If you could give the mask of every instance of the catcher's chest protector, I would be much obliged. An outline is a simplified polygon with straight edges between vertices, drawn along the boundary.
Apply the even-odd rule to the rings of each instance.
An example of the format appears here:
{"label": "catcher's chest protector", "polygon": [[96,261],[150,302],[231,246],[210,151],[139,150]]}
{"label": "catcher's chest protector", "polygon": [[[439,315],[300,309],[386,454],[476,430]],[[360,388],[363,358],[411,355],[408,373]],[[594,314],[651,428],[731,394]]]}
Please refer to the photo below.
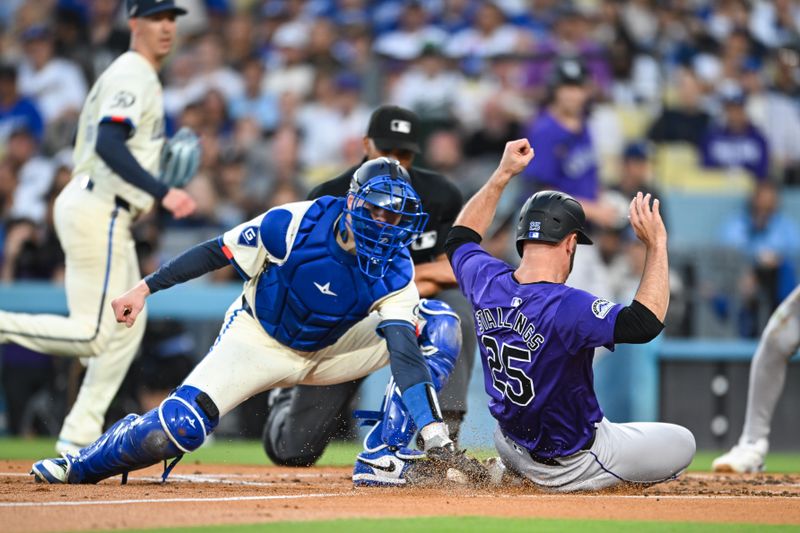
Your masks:
{"label": "catcher's chest protector", "polygon": [[315,351],[335,343],[348,329],[368,315],[373,304],[387,295],[405,287],[412,279],[413,269],[407,249],[398,255],[382,279],[369,279],[359,270],[355,255],[343,250],[336,242],[334,224],[341,213],[344,201],[338,199],[329,205],[314,206],[305,213],[287,260],[283,265],[272,264],[261,274],[257,283],[255,313],[262,326],[269,335],[290,348],[306,351]]}

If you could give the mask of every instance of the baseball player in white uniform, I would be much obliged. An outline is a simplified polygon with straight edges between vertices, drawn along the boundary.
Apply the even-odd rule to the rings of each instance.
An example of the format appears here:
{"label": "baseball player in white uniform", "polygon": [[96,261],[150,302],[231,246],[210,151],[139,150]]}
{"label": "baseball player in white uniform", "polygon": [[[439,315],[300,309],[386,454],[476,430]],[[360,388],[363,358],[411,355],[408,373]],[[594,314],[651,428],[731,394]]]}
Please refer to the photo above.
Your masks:
{"label": "baseball player in white uniform", "polygon": [[761,338],[750,370],[748,395],[744,428],[738,443],[727,453],[713,460],[712,469],[717,472],[748,473],[764,471],[765,459],[769,446],[769,436],[772,416],[785,383],[788,362],[800,347],[800,285],[778,306],[771,316]]}
{"label": "baseball player in white uniform", "polygon": [[90,91],[80,116],[74,152],[75,165],[72,179],[56,200],[54,211],[55,227],[66,256],[65,284],[69,316],[35,315],[0,311],[0,343],[14,343],[33,350],[54,355],[86,358],[87,370],[77,398],[61,429],[57,446],[59,452],[74,451],[96,439],[102,432],[105,414],[121,383],[140,344],[145,328],[144,316],[130,330],[117,323],[110,305],[111,298],[133,286],[140,277],[131,226],[137,216],[148,211],[157,200],[178,219],[194,212],[195,204],[189,195],[180,189],[168,187],[156,178],[164,140],[163,92],[156,72],[170,51],[176,34],[176,16],[187,13],[171,0],[127,0],[132,48],[116,59],[98,79]]}

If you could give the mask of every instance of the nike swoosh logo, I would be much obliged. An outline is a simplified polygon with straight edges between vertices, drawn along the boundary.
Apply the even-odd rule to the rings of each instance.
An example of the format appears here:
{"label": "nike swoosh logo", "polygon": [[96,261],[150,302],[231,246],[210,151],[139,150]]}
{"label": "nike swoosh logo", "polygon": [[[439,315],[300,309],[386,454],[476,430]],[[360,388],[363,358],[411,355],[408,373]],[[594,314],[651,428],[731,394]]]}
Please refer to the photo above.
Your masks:
{"label": "nike swoosh logo", "polygon": [[391,460],[389,466],[386,466],[375,463],[375,462],[363,459],[358,459],[362,462],[368,465],[377,470],[383,471],[389,473],[395,472],[397,469],[397,463]]}

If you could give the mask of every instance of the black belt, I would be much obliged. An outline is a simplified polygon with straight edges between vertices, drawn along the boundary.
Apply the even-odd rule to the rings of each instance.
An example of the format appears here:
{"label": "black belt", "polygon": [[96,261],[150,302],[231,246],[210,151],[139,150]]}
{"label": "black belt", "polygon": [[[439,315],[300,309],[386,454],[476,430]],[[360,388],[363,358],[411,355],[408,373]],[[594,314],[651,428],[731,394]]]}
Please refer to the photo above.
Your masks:
{"label": "black belt", "polygon": [[242,303],[242,308],[245,312],[251,316],[254,316],[253,310],[247,301],[244,295],[243,294],[241,299]]}
{"label": "black belt", "polygon": [[[543,457],[538,455],[531,451],[529,451],[530,458],[535,462],[549,466],[554,466],[559,467],[564,465],[558,462],[556,458]],[[589,440],[581,447],[580,451],[591,449],[595,441],[596,436],[596,432],[594,432]]]}
{"label": "black belt", "polygon": [[[131,207],[129,202],[123,198],[115,194],[114,199],[115,206],[130,212],[131,211]],[[82,188],[90,192],[93,191],[94,186],[94,182],[90,178],[86,178],[82,184]]]}

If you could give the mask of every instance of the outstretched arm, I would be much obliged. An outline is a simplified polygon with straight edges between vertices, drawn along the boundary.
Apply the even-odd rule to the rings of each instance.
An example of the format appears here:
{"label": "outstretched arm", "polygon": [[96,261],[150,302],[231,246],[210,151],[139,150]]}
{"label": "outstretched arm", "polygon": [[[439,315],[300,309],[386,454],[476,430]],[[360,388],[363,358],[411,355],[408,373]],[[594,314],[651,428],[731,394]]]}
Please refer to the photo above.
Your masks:
{"label": "outstretched arm", "polygon": [[145,299],[150,295],[156,292],[198,277],[204,274],[223,267],[230,264],[215,238],[195,246],[164,265],[155,272],[144,279],[131,289],[111,302],[117,322],[125,323],[127,327],[131,327],[144,306]]}
{"label": "outstretched arm", "polygon": [[646,247],[646,259],[641,281],[634,299],[651,311],[659,321],[664,322],[669,302],[669,286],[667,240],[667,233],[659,212],[660,203],[658,199],[653,199],[651,208],[651,194],[643,195],[640,191],[631,202],[630,211],[630,221],[637,237]]}
{"label": "outstretched arm", "polygon": [[503,191],[512,178],[523,170],[534,157],[534,152],[527,139],[520,139],[507,142],[500,163],[485,185],[468,201],[456,219],[454,226],[464,226],[478,233],[482,238],[488,229],[494,217],[499,199]]}

